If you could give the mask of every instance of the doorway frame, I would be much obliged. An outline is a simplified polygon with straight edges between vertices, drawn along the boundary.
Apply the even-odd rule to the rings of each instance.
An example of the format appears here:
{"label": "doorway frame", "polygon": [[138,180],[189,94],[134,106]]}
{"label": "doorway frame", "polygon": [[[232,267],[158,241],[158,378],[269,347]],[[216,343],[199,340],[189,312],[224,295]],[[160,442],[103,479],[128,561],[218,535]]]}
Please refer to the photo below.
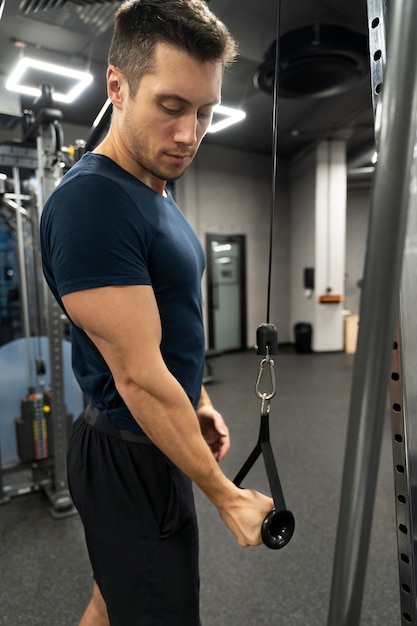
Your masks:
{"label": "doorway frame", "polygon": [[215,349],[215,339],[213,299],[213,274],[212,267],[213,263],[212,244],[215,240],[221,243],[234,243],[238,245],[239,249],[239,276],[240,292],[239,305],[240,327],[240,346],[226,351],[229,352],[246,350],[247,332],[247,312],[246,289],[246,234],[222,234],[206,233],[206,277],[207,299],[208,342],[208,348],[211,350]]}

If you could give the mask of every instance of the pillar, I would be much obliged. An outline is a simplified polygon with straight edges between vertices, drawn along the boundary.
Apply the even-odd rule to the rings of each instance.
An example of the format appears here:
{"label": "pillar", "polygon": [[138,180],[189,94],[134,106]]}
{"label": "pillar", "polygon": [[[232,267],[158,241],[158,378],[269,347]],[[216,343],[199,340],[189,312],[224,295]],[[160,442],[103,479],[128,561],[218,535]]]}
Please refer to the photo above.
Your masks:
{"label": "pillar", "polygon": [[[291,213],[291,236],[290,247],[291,270],[290,322],[293,326],[298,322],[306,322],[312,325],[312,349],[316,352],[344,350],[344,316],[346,211],[346,199],[347,177],[345,142],[334,140],[320,142],[313,151],[304,156],[293,165],[291,172],[291,189],[290,193]],[[305,284],[305,268],[313,269],[315,283],[311,286]]]}

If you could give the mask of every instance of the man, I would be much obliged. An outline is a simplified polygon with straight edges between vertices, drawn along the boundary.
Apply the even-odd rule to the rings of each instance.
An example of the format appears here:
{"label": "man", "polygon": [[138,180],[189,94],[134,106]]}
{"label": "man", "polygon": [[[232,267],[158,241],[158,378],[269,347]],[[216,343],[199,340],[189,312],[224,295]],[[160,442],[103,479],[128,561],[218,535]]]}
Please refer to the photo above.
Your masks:
{"label": "man", "polygon": [[94,576],[93,596],[80,623],[84,626],[198,626],[198,541],[191,479],[205,492],[241,546],[260,545],[260,528],[265,515],[274,507],[272,499],[255,491],[238,489],[217,466],[230,447],[228,429],[201,384],[204,365],[204,341],[200,286],[204,263],[203,252],[195,234],[165,189],[166,181],[178,179],[190,164],[211,121],[214,107],[220,100],[223,71],[236,55],[235,43],[223,24],[210,12],[203,0],[128,0],[117,11],[106,82],[114,110],[110,130],[101,144],[72,168],[48,200],[42,215],[41,230],[44,271],[50,288],[72,322],[73,366],[79,383],[92,402],[75,423],[68,454],[69,486],[83,523]]}

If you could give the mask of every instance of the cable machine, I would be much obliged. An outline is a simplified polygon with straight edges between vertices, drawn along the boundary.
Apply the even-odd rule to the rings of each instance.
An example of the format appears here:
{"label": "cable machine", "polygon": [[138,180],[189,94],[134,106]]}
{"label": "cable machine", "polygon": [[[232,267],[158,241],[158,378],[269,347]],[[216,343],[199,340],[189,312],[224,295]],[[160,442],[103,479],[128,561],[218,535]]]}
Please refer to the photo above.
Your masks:
{"label": "cable machine", "polygon": [[[257,328],[256,337],[256,346],[257,354],[263,357],[260,362],[255,387],[256,396],[261,400],[260,413],[260,423],[258,439],[254,448],[233,480],[234,484],[239,486],[258,458],[262,455],[274,505],[273,509],[266,515],[261,527],[261,537],[264,545],[271,549],[280,549],[286,546],[293,536],[295,525],[295,520],[292,512],[287,509],[279,476],[270,440],[269,420],[271,401],[276,393],[275,364],[272,356],[278,354],[278,332],[276,326],[270,322],[270,317],[272,282],[272,265],[274,228],[276,205],[278,169],[278,107],[279,89],[278,70],[274,72],[273,89],[273,105],[272,186],[269,231],[269,253],[267,277],[266,321]],[[278,68],[280,47],[281,9],[280,1],[278,5],[276,27],[275,68]],[[270,390],[265,391],[264,381],[266,371],[269,375]]]}
{"label": "cable machine", "polygon": [[[41,208],[59,180],[62,172],[61,163],[62,133],[60,122],[63,114],[52,107],[52,93],[50,85],[43,85],[41,98],[38,102],[39,110],[36,116],[30,112],[24,116],[24,146],[37,144],[29,166],[35,170],[37,183],[35,197],[28,196],[31,201],[30,214],[25,210],[21,202],[29,200],[22,192],[22,182],[19,175],[19,146],[3,155],[3,163],[12,168],[14,192],[12,202],[16,212],[16,233],[18,256],[22,326],[27,345],[30,384],[27,397],[21,400],[21,417],[16,420],[16,434],[21,464],[7,468],[2,468],[0,458],[0,503],[9,502],[11,497],[43,489],[50,502],[52,516],[56,518],[76,513],[68,490],[66,472],[66,456],[67,440],[72,424],[72,417],[65,406],[63,368],[63,325],[62,312],[47,288],[41,270],[39,235],[39,223]],[[50,379],[50,391],[46,389],[42,380],[45,374],[45,361],[40,355],[34,363],[29,318],[28,287],[22,224],[22,215],[25,211],[31,218],[35,269],[33,278],[36,297],[38,329],[39,335],[47,335],[49,347]],[[30,467],[33,479],[28,484],[3,486],[3,474],[16,473]]]}
{"label": "cable machine", "polygon": [[[417,3],[413,0],[368,0],[372,87],[378,157],[371,204],[358,342],[354,366],[344,470],[328,620],[328,626],[350,626],[359,625],[367,560],[391,361],[390,391],[399,566],[401,613],[401,624],[417,624],[416,603],[416,555],[415,486],[417,445],[415,423],[417,412],[416,364],[417,346],[416,306],[417,170],[416,134],[417,130],[417,41],[414,33],[417,20]],[[385,53],[385,22],[387,26],[387,57]],[[397,333],[393,342],[397,319]]]}

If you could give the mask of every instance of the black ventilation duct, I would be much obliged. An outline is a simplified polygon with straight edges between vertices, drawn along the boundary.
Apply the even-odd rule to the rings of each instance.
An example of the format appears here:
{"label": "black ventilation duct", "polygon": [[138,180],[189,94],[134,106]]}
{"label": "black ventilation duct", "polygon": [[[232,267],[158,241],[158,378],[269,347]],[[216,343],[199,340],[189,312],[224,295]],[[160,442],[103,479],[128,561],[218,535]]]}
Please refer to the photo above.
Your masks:
{"label": "black ventilation duct", "polygon": [[71,2],[77,5],[86,6],[96,4],[105,4],[114,1],[112,0],[21,0],[19,10],[24,14],[32,12],[52,10],[62,8]]}
{"label": "black ventilation duct", "polygon": [[71,31],[83,35],[92,36],[96,38],[105,33],[109,28],[113,26],[115,12],[120,6],[122,0],[21,0],[19,7],[19,14],[32,20],[36,20],[51,25],[60,27],[67,31]]}
{"label": "black ventilation duct", "polygon": [[[368,40],[366,36],[340,26],[317,24],[288,32],[281,36],[279,51],[279,98],[322,98],[340,94],[348,90],[365,77],[369,71],[369,63]],[[267,51],[263,62],[254,77],[254,83],[256,87],[272,95],[274,88],[276,49],[276,39]]]}

